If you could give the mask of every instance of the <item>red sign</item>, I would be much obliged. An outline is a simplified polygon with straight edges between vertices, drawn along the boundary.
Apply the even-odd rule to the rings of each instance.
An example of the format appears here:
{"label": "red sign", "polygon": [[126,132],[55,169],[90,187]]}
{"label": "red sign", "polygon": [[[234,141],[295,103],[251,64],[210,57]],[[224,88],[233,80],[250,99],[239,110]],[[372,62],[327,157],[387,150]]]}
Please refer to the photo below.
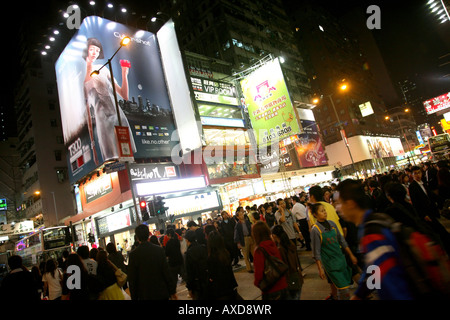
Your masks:
{"label": "red sign", "polygon": [[429,100],[424,101],[423,103],[426,110],[427,114],[431,114],[442,110],[450,108],[450,91],[449,93],[439,96]]}
{"label": "red sign", "polygon": [[119,161],[127,161],[131,162],[134,161],[133,153],[131,144],[130,135],[130,131],[129,127],[125,127],[115,126],[116,135],[118,143],[119,149]]}

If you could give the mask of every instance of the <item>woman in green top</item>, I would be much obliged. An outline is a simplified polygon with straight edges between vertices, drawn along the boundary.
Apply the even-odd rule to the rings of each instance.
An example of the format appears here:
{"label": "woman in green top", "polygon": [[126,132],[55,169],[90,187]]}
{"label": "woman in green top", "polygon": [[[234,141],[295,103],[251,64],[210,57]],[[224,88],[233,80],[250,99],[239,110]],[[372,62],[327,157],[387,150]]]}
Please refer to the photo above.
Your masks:
{"label": "woman in green top", "polygon": [[357,264],[357,260],[350,250],[345,240],[338,230],[336,224],[332,221],[327,219],[327,212],[322,204],[317,203],[309,205],[311,212],[318,222],[311,227],[311,235],[313,256],[319,269],[319,274],[322,279],[328,278],[329,282],[337,289],[332,294],[332,296],[337,295],[338,300],[350,299],[348,289],[352,282],[351,278],[352,274],[351,269],[347,263],[342,248],[348,254],[353,264]]}

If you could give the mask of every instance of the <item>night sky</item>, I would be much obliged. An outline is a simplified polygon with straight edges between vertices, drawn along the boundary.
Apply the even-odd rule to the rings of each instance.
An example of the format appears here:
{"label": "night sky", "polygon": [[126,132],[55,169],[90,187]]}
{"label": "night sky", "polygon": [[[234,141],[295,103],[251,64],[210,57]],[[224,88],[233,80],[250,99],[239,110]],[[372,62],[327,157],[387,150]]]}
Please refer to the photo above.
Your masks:
{"label": "night sky", "polygon": [[[313,3],[322,5],[339,16],[344,15],[351,10],[357,8],[365,13],[365,9],[372,4],[378,5],[381,10],[381,30],[374,30],[373,33],[390,74],[394,83],[406,77],[417,76],[424,98],[430,98],[450,91],[450,77],[438,79],[444,72],[443,68],[437,69],[438,57],[450,52],[450,22],[441,25],[434,16],[430,14],[426,4],[427,0],[370,0],[345,0],[341,1],[329,0],[314,0]],[[20,16],[12,21],[4,18],[2,30],[11,30],[12,35],[22,21],[35,24],[36,28],[57,26],[56,20],[58,16],[57,8],[66,6],[62,1],[33,1],[25,4],[16,2],[16,10],[8,10],[16,13]],[[5,74],[0,93],[0,106],[12,106],[12,91],[15,84],[17,65],[17,57],[15,44],[13,40],[7,51],[3,49],[3,67]],[[140,4],[157,1],[139,1]],[[303,0],[296,0],[295,3],[301,3]],[[146,11],[156,11],[150,8]],[[450,64],[445,73],[450,69]],[[445,61],[450,61],[450,57]]]}

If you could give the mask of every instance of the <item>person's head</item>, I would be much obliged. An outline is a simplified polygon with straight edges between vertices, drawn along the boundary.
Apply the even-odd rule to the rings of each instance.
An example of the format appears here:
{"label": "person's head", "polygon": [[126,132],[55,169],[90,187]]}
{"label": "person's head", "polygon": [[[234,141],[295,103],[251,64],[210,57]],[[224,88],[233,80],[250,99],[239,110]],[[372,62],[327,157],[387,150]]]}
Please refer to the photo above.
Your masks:
{"label": "person's head", "polygon": [[265,212],[270,214],[271,212],[272,214],[273,209],[272,205],[268,204],[269,205],[265,206]]}
{"label": "person's head", "polygon": [[82,56],[84,60],[88,59],[92,61],[92,62],[98,59],[104,59],[104,54],[102,45],[98,39],[94,38],[89,38],[87,41],[87,46],[85,50],[84,49],[83,54]]}
{"label": "person's head", "polygon": [[70,254],[68,250],[64,250],[62,254],[62,256],[64,259],[65,261],[69,255]]}
{"label": "person's head", "polygon": [[330,202],[331,193],[331,189],[329,188],[324,188],[323,191],[323,197],[326,202]]}
{"label": "person's head", "polygon": [[74,265],[79,267],[82,272],[87,272],[87,271],[84,264],[81,259],[81,257],[76,253],[70,253],[67,259],[67,266],[69,266]]}
{"label": "person's head", "polygon": [[415,181],[421,182],[422,180],[422,169],[418,166],[413,166],[411,170],[412,172],[412,176]]}
{"label": "person's head", "polygon": [[300,198],[297,196],[293,196],[292,199],[294,203],[300,203]]}
{"label": "person's head", "polygon": [[362,222],[362,218],[365,211],[370,208],[370,203],[368,197],[365,193],[363,185],[358,181],[350,179],[347,179],[341,182],[340,182],[337,188],[339,195],[338,201],[341,207],[341,211],[346,219],[356,224],[360,224]]}
{"label": "person's head", "polygon": [[280,207],[284,209],[286,208],[286,204],[285,200],[281,199],[283,198],[278,198],[280,199],[277,199],[277,203],[278,207]]}
{"label": "person's head", "polygon": [[282,245],[285,249],[289,249],[293,244],[291,240],[289,238],[283,227],[280,225],[274,225],[271,230],[272,234],[272,238],[277,245]]}
{"label": "person's head", "polygon": [[404,184],[408,184],[409,182],[409,178],[410,178],[408,174],[404,173],[406,174],[402,174],[400,178],[400,183]]}
{"label": "person's head", "polygon": [[188,245],[190,245],[192,243],[196,242],[196,236],[195,231],[191,230],[187,230],[184,236],[185,239]]}
{"label": "person's head", "polygon": [[391,182],[387,184],[386,183],[385,190],[386,195],[391,202],[400,202],[400,203],[404,202],[407,194],[407,192],[404,186],[403,186],[399,183],[393,182]]}
{"label": "person's head", "polygon": [[99,265],[106,264],[108,260],[107,256],[107,252],[105,251],[99,251],[97,254],[96,261],[97,261]]}
{"label": "person's head", "polygon": [[323,190],[320,186],[316,185],[317,186],[312,186],[309,190],[310,201],[313,203],[321,201],[323,201]]}
{"label": "person's head", "polygon": [[17,268],[22,268],[23,264],[21,256],[15,255],[13,255],[8,259],[8,263],[10,270],[19,269]]}
{"label": "person's head", "polygon": [[207,224],[204,229],[205,236],[208,237],[211,232],[216,230],[216,227],[215,226],[211,224]]}
{"label": "person's head", "polygon": [[260,220],[260,213],[256,211],[252,211],[251,214],[252,215],[254,220],[256,221]]}
{"label": "person's head", "polygon": [[116,253],[117,251],[116,247],[113,243],[109,242],[111,243],[108,243],[106,247],[106,251],[110,254]]}
{"label": "person's head", "polygon": [[190,230],[195,230],[198,226],[195,222],[195,221],[190,220],[189,222],[188,220],[187,227]]}
{"label": "person's head", "polygon": [[254,240],[257,246],[258,245],[264,241],[271,240],[271,232],[268,226],[265,222],[261,221],[258,221],[253,225],[252,230],[252,235]]}
{"label": "person's head", "polygon": [[263,204],[261,204],[258,208],[258,213],[261,214],[265,214],[265,208]]}
{"label": "person's head", "polygon": [[48,259],[46,262],[45,271],[46,273],[50,273],[52,276],[57,267],[56,263],[54,259]]}
{"label": "person's head", "polygon": [[208,255],[211,257],[217,258],[220,261],[225,265],[229,264],[230,262],[230,256],[228,251],[226,248],[224,240],[222,235],[216,230],[209,232],[207,239],[207,243]]}
{"label": "person's head", "polygon": [[221,214],[223,220],[227,220],[229,219],[229,215],[227,211],[222,211]]}
{"label": "person's head", "polygon": [[148,226],[144,224],[140,224],[140,225],[136,227],[135,231],[135,235],[136,233],[138,239],[141,243],[144,242],[148,241],[149,235],[150,237],[150,232]]}
{"label": "person's head", "polygon": [[92,248],[89,252],[89,258],[90,258],[94,260],[96,259],[97,254],[99,250],[98,248]]}
{"label": "person's head", "polygon": [[152,235],[152,237],[151,235],[148,241],[153,244],[159,246],[161,245],[159,241],[157,236],[156,235]]}
{"label": "person's head", "polygon": [[166,235],[171,239],[178,239],[178,236],[177,238],[176,233],[174,229],[170,228],[168,230],[167,228]]}
{"label": "person's head", "polygon": [[89,258],[89,247],[85,245],[83,245],[79,247],[78,246],[77,253],[83,260]]}
{"label": "person's head", "polygon": [[327,220],[327,214],[324,205],[323,205],[319,203],[315,203],[310,205],[310,209],[311,213],[317,220],[322,222],[323,221]]}

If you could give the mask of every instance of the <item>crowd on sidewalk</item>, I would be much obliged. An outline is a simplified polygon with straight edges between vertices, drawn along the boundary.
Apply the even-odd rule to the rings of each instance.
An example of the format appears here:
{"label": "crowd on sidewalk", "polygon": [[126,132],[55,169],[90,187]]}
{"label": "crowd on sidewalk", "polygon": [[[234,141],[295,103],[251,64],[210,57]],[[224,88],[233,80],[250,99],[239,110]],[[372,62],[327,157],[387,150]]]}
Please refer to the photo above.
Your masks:
{"label": "crowd on sidewalk", "polygon": [[[347,179],[336,184],[312,186],[308,191],[257,206],[240,207],[233,213],[223,211],[219,216],[209,219],[205,223],[189,221],[184,229],[170,226],[160,236],[152,235],[147,225],[141,224],[135,230],[135,243],[125,259],[111,242],[105,250],[101,248],[89,250],[87,246],[82,246],[58,263],[52,260],[30,272],[24,268],[19,256],[12,256],[9,261],[11,272],[3,281],[0,290],[1,298],[5,300],[19,292],[30,299],[111,300],[177,300],[177,284],[184,283],[192,300],[241,300],[233,270],[243,258],[246,271],[254,275],[254,285],[260,289],[263,300],[300,300],[304,275],[298,254],[299,247],[311,252],[321,279],[330,285],[330,300],[369,299],[375,295],[380,300],[449,299],[450,283],[444,281],[449,274],[450,236],[439,219],[450,219],[450,175],[448,161],[441,161],[436,164],[426,163],[420,166],[410,166],[402,170],[392,170],[363,180]],[[81,271],[80,287],[67,285],[71,277],[70,266],[76,265]],[[426,257],[434,264],[439,264],[439,270],[416,264]],[[127,278],[124,285],[120,284],[118,270],[122,270]],[[410,255],[418,249],[429,250],[420,255]]]}

